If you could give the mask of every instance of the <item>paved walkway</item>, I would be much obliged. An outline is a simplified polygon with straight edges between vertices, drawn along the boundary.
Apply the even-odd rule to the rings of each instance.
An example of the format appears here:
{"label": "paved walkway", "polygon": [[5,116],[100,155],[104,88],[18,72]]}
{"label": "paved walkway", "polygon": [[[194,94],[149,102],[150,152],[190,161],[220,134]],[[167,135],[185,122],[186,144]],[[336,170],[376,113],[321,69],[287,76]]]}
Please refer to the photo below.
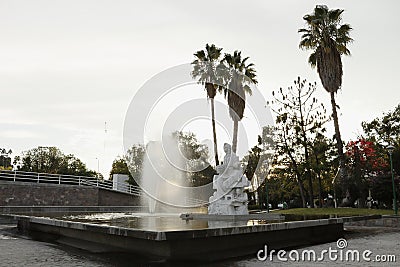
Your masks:
{"label": "paved walkway", "polygon": [[84,256],[62,249],[58,246],[49,243],[39,242],[15,236],[7,231],[10,226],[4,226],[0,226],[0,266],[14,267],[15,266],[61,266],[107,266],[102,264],[98,260],[94,260]]}
{"label": "paved walkway", "polygon": [[[124,259],[119,256],[87,253],[77,249],[73,249],[47,243],[35,241],[19,236],[15,234],[15,227],[8,225],[0,225],[0,266],[5,266],[9,267],[18,266],[30,267],[31,266],[120,266],[155,266],[159,265],[176,266],[188,266],[190,263],[183,263],[179,264],[175,263],[162,264],[141,262],[134,258],[128,258]],[[368,257],[372,260],[368,262],[361,260],[360,262],[348,261],[331,261],[327,254],[322,262],[304,261],[291,261],[283,262],[277,259],[277,254],[273,258],[273,263],[268,260],[264,261],[259,261],[255,255],[250,257],[225,261],[202,266],[226,267],[231,266],[321,266],[397,266],[400,261],[400,229],[387,228],[351,227],[346,233],[347,247],[342,251],[349,250],[357,250],[361,253],[366,250],[370,250],[373,253]],[[297,250],[300,256],[304,250],[314,250],[318,257],[324,249],[337,249],[337,242],[319,245]],[[376,255],[395,255],[397,263],[391,262],[384,263],[380,262],[372,261]]]}
{"label": "paved walkway", "polygon": [[[215,267],[242,266],[286,266],[361,266],[399,266],[400,258],[400,229],[377,227],[346,227],[345,239],[347,242],[346,247],[341,250],[343,251],[342,262],[340,259],[340,253],[336,242],[329,243],[298,249],[299,257],[299,261],[290,260],[289,256],[290,250],[281,258],[287,258],[287,261],[278,260],[276,253],[273,257],[272,263],[269,258],[264,261],[258,260],[256,256],[246,259],[225,262],[220,264],[210,265]],[[330,260],[328,253],[325,253],[322,261],[312,260],[301,261],[301,256],[304,250],[308,251],[312,250],[316,252],[316,259],[319,258],[323,250],[329,250],[330,246],[334,250],[338,250],[338,252],[332,254],[332,258],[337,254],[337,260]],[[346,250],[357,250],[360,254],[360,261],[353,261],[352,254],[348,254],[348,259],[346,262]],[[390,257],[394,254],[396,262],[377,262],[375,256],[382,259]],[[372,254],[366,253],[370,261],[363,260],[362,253],[367,250],[370,250]],[[308,259],[308,252],[304,254],[306,259]],[[296,258],[296,254],[292,253],[292,258]]]}

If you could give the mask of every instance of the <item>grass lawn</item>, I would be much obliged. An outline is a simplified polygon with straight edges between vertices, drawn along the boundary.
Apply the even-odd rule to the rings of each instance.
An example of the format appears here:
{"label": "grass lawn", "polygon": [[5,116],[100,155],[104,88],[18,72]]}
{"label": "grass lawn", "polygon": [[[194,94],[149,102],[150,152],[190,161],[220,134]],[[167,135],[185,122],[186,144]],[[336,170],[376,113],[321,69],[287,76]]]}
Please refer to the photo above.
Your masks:
{"label": "grass lawn", "polygon": [[393,215],[394,211],[390,210],[376,209],[370,209],[348,208],[294,208],[296,209],[279,210],[271,211],[271,212],[283,214],[302,215],[329,215],[346,216],[369,215]]}

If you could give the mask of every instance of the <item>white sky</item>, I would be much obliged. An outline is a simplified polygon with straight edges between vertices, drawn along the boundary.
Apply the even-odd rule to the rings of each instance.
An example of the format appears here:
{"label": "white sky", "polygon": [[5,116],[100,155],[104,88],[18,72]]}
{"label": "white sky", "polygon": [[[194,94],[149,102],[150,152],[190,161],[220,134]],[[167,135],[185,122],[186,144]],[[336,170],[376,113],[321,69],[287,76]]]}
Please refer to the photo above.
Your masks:
{"label": "white sky", "polygon": [[[328,95],[321,86],[318,75],[306,62],[310,52],[297,49],[300,37],[296,30],[304,26],[302,16],[311,13],[317,1],[211,1],[82,1],[36,1],[0,0],[0,147],[11,148],[17,154],[24,150],[39,146],[57,146],[66,153],[73,153],[84,161],[90,169],[97,170],[96,158],[100,158],[100,171],[107,177],[112,160],[123,152],[122,141],[123,122],[125,113],[136,90],[147,80],[157,73],[173,66],[192,61],[194,52],[205,47],[205,43],[214,43],[229,53],[238,48],[255,63],[259,82],[258,87],[269,100],[272,89],[290,86],[297,76],[318,82],[318,97],[330,108]],[[344,140],[354,139],[362,132],[360,122],[373,119],[394,108],[399,103],[400,95],[398,76],[400,72],[399,32],[400,20],[397,14],[400,7],[400,1],[345,0],[323,1],[330,8],[345,8],[344,20],[354,28],[351,34],[355,41],[350,47],[353,56],[344,58],[344,71],[343,86],[337,97],[341,115],[339,120]],[[107,134],[103,131],[107,121]]]}

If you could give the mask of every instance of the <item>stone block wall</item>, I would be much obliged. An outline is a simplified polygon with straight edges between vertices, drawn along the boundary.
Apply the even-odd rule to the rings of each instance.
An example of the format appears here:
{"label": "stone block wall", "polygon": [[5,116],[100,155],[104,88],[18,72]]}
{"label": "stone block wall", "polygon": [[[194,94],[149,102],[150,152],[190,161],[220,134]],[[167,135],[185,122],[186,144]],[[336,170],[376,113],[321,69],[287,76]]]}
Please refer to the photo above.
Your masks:
{"label": "stone block wall", "polygon": [[118,192],[111,190],[99,189],[98,194],[98,205],[101,206],[136,206],[140,205],[140,201],[139,197],[128,194],[129,193]]}
{"label": "stone block wall", "polygon": [[33,183],[11,182],[0,182],[0,206],[132,206],[139,205],[139,199],[136,197],[125,193],[121,193],[110,190],[101,189],[94,187],[67,185],[60,185]]}

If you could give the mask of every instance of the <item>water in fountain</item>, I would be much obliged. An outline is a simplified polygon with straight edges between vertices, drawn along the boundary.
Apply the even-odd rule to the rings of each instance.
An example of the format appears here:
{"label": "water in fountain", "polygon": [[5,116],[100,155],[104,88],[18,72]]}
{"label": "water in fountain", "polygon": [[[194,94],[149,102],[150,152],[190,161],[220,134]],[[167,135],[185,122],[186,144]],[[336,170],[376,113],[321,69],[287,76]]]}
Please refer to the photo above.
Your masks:
{"label": "water in fountain", "polygon": [[162,141],[152,141],[147,144],[143,164],[141,184],[142,188],[146,193],[146,195],[142,196],[142,204],[145,206],[149,205],[149,212],[174,212],[178,211],[173,207],[185,207],[188,196],[188,193],[184,170],[185,161],[181,153],[180,153],[177,140],[171,136],[165,136]]}

